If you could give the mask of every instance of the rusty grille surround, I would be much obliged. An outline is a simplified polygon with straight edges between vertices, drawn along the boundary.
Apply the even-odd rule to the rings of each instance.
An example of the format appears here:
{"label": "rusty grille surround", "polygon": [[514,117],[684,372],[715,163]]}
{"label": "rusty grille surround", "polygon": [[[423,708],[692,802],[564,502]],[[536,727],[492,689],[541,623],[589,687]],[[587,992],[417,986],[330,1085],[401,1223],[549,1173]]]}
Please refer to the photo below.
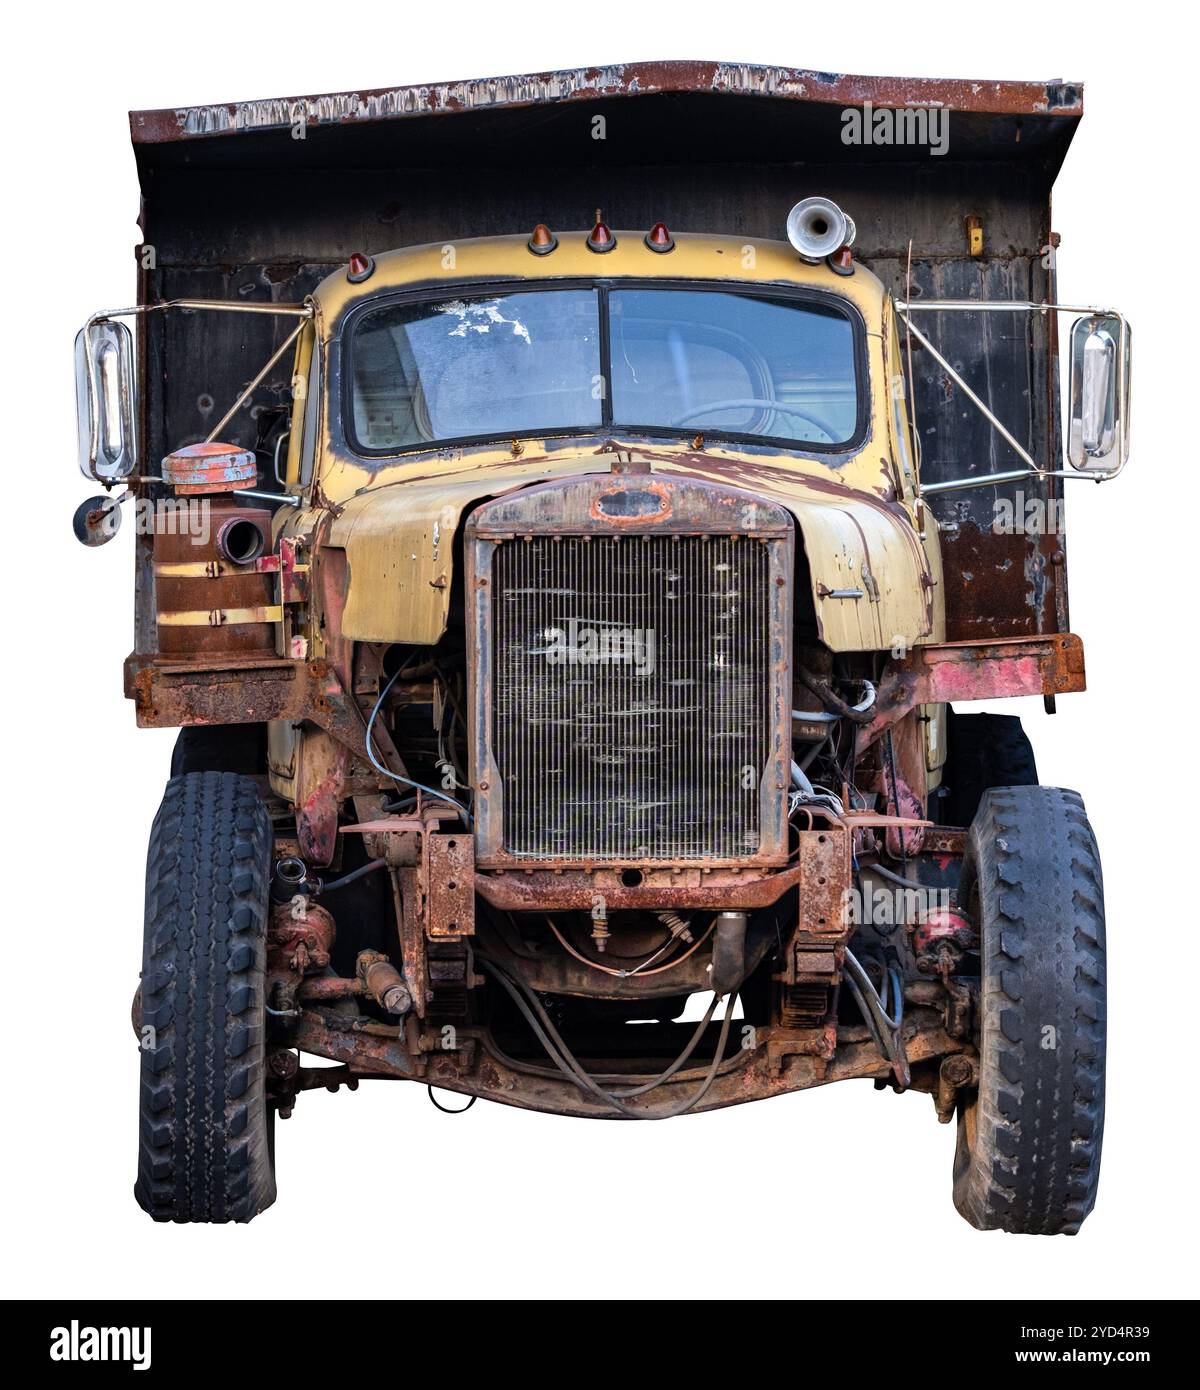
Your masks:
{"label": "rusty grille surround", "polygon": [[[791,606],[794,532],[785,510],[739,490],[693,479],[615,473],[544,484],[479,507],[467,526],[468,623],[477,863],[488,868],[655,866],[774,867],[787,860],[786,799],[790,750]],[[579,664],[558,616],[615,622],[622,635],[659,624],[649,676],[630,675],[647,649],[635,646],[628,662]],[[571,743],[569,730],[594,721],[598,737],[613,743],[631,700],[643,704],[647,719],[611,775]],[[709,708],[673,704],[674,680],[699,686]],[[559,665],[528,643],[547,628],[558,632]],[[755,589],[748,603],[752,633],[737,633],[728,606],[747,614],[746,581]],[[589,602],[588,612],[558,614],[555,606],[568,597]],[[756,780],[744,787],[736,772],[754,765]],[[723,647],[730,665],[724,672],[712,659]],[[730,591],[706,587],[715,574]],[[685,600],[677,611],[667,593]],[[677,572],[676,589],[663,577]]]}

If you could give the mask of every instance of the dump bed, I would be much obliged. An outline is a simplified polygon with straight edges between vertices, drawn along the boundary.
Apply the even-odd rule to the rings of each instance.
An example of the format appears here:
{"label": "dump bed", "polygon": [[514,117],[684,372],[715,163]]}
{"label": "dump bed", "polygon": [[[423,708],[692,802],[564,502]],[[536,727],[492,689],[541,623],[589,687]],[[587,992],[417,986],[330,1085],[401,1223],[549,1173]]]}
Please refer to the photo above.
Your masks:
{"label": "dump bed", "polygon": [[[144,240],[154,255],[139,257],[139,297],[298,302],[352,253],[528,230],[539,221],[558,229],[586,227],[598,207],[613,226],[642,227],[662,219],[674,230],[782,238],[787,209],[808,193],[832,196],[857,222],[856,256],[903,299],[910,242],[912,299],[1053,300],[1050,247],[1050,189],[1082,111],[1082,88],[1060,82],[975,82],[864,77],[708,62],[661,62],[422,86],[132,113],[130,120],[142,191]],[[944,531],[948,638],[971,639],[1067,629],[1063,535],[994,534],[992,524],[999,488],[991,486],[931,498]],[[291,326],[256,316],[189,314],[150,317],[142,351],[142,419],[147,459],[204,436]],[[1052,327],[1036,315],[945,314],[924,318],[923,329],[1037,460],[1056,459],[1060,448]],[[1018,461],[980,413],[968,406],[927,351],[913,351],[917,417],[926,483],[1013,467]],[[846,142],[855,108],[870,121],[880,111],[947,111],[944,146]],[[238,443],[260,445],[289,400],[286,362],[225,433]],[[1043,499],[1060,484],[1030,478],[1003,490]],[[971,248],[966,219],[980,219],[983,249]]]}

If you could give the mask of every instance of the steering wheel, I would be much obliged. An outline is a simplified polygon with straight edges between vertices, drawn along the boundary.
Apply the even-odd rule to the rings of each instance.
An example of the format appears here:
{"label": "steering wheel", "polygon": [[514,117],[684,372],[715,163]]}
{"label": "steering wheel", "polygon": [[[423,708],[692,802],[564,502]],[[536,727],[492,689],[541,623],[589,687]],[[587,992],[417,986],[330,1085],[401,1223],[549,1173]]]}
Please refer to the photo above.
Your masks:
{"label": "steering wheel", "polygon": [[778,401],[755,397],[724,400],[706,404],[686,412],[672,423],[685,426],[699,416],[736,408],[758,408],[784,414],[804,420],[813,425],[833,443],[838,436],[833,426],[812,415]]}

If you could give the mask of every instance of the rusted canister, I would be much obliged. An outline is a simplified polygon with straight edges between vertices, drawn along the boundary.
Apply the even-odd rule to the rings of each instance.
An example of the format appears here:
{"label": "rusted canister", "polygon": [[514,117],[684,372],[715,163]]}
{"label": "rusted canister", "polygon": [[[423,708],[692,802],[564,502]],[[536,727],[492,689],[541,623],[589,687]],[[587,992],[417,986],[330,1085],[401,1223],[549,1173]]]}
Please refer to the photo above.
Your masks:
{"label": "rusted canister", "polygon": [[276,575],[258,572],[254,562],[270,551],[271,513],[268,509],[240,506],[229,496],[196,496],[176,499],[154,511],[154,564],[160,654],[184,657],[223,654],[249,656],[275,655]]}

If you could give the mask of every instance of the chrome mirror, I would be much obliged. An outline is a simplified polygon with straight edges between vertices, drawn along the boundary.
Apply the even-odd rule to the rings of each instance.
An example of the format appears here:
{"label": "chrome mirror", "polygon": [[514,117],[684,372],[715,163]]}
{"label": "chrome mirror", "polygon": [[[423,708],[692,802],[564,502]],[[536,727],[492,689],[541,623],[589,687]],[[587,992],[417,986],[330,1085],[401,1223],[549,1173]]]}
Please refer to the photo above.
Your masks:
{"label": "chrome mirror", "polygon": [[1068,461],[1075,469],[1110,471],[1122,467],[1128,455],[1130,360],[1130,329],[1122,319],[1114,315],[1094,314],[1079,318],[1072,327],[1070,345]]}
{"label": "chrome mirror", "polygon": [[85,476],[101,482],[110,482],[130,476],[136,469],[135,400],[132,333],[127,326],[114,320],[89,321],[75,339],[75,367],[80,469]]}

